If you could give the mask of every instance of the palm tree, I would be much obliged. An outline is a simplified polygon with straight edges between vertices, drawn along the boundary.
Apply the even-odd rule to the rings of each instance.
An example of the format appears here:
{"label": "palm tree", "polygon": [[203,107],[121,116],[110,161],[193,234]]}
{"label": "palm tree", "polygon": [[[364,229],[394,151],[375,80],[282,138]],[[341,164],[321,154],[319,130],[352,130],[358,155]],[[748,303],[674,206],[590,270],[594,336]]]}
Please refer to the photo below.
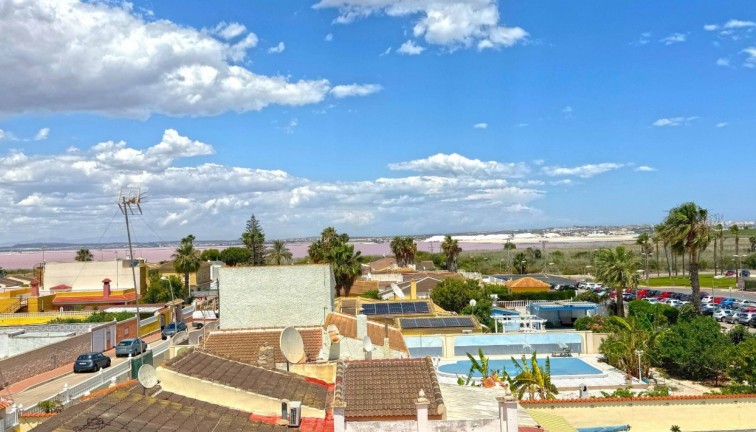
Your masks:
{"label": "palm tree", "polygon": [[724,236],[724,230],[723,223],[722,225],[721,223],[717,225],[717,236],[718,234],[720,240],[719,249],[720,253],[719,255],[720,259],[721,273],[724,274],[724,258],[723,249],[725,237]]}
{"label": "palm tree", "polygon": [[516,270],[517,270],[519,274],[523,274],[527,273],[527,255],[523,252],[518,252],[514,257],[514,266]]}
{"label": "palm tree", "polygon": [[268,263],[276,265],[280,265],[285,264],[291,262],[292,258],[292,253],[286,246],[285,242],[281,240],[274,240],[271,247],[268,248],[266,252],[266,256]]}
{"label": "palm tree", "polygon": [[658,236],[655,232],[651,239],[654,244],[655,254],[655,258],[657,274],[657,277],[660,277],[659,255],[659,244],[660,242]]}
{"label": "palm tree", "polygon": [[174,268],[176,272],[184,275],[184,281],[186,292],[189,292],[189,275],[199,269],[201,260],[199,251],[194,248],[193,243],[195,238],[192,234],[182,239],[180,245],[172,256],[173,260]]}
{"label": "palm tree", "polygon": [[551,382],[550,365],[550,360],[547,356],[543,370],[537,362],[535,351],[530,358],[530,365],[523,354],[520,364],[513,357],[512,360],[519,372],[512,380],[512,385],[513,389],[517,394],[518,399],[522,399],[527,391],[530,400],[534,400],[536,395],[541,399],[555,399],[555,395],[559,393],[555,385]]}
{"label": "palm tree", "polygon": [[335,288],[337,296],[341,296],[342,290],[345,297],[349,295],[352,285],[361,272],[361,251],[354,252],[354,245],[350,245],[343,243],[335,245],[329,252],[326,260],[331,264],[333,271],[336,284]]}
{"label": "palm tree", "polygon": [[458,257],[462,250],[459,246],[457,240],[453,239],[450,235],[446,235],[444,240],[441,245],[442,250],[445,257],[446,265],[448,270],[452,272],[457,272],[457,261]]}
{"label": "palm tree", "polygon": [[652,251],[652,247],[650,243],[650,238],[649,234],[644,232],[640,234],[636,240],[636,244],[640,245],[641,253],[644,258],[644,275],[648,275],[648,257],[651,251]]}
{"label": "palm tree", "polygon": [[690,278],[693,304],[696,311],[700,311],[700,302],[699,257],[708,245],[712,237],[711,228],[708,218],[708,211],[692,202],[686,202],[670,210],[662,225],[661,234],[674,248],[688,254],[689,258]]}
{"label": "palm tree", "polygon": [[416,251],[417,253],[417,247],[414,241],[411,237],[402,238],[397,236],[391,240],[390,246],[397,261],[397,265],[400,267],[405,267],[414,262]]}
{"label": "palm tree", "polygon": [[738,225],[734,224],[729,227],[729,231],[730,233],[735,235],[735,255],[739,255],[739,235],[740,229]]}
{"label": "palm tree", "polygon": [[750,236],[749,238],[750,248],[750,252],[756,252],[756,236]]}
{"label": "palm tree", "polygon": [[88,248],[82,248],[76,253],[75,260],[75,261],[82,262],[88,262],[93,261],[93,255]]}
{"label": "palm tree", "polygon": [[607,363],[631,375],[638,373],[638,352],[642,350],[641,359],[641,369],[646,369],[653,359],[657,342],[663,334],[663,327],[658,316],[654,318],[654,322],[643,320],[633,316],[626,319],[620,317],[612,316],[609,322],[614,330],[602,343],[599,349],[600,353],[604,356]]}
{"label": "palm tree", "polygon": [[[714,274],[716,277],[718,268],[717,253],[717,242],[722,240],[723,232],[723,227],[721,223],[713,227],[713,235],[712,235],[714,242],[713,250],[714,258],[713,257],[714,263]],[[721,260],[721,253],[720,258]]]}
{"label": "palm tree", "polygon": [[599,250],[596,258],[596,276],[606,284],[615,289],[616,295],[617,315],[621,317],[624,316],[624,308],[622,295],[624,289],[632,286],[637,286],[638,280],[638,274],[636,271],[640,265],[636,255],[631,251],[627,250],[624,246],[618,246],[614,249],[603,249]]}
{"label": "palm tree", "polygon": [[654,230],[655,234],[654,236],[657,242],[661,242],[663,246],[667,269],[668,273],[668,277],[672,277],[672,269],[670,260],[669,247],[669,241],[663,237],[662,232],[662,225],[660,224],[654,226]]}

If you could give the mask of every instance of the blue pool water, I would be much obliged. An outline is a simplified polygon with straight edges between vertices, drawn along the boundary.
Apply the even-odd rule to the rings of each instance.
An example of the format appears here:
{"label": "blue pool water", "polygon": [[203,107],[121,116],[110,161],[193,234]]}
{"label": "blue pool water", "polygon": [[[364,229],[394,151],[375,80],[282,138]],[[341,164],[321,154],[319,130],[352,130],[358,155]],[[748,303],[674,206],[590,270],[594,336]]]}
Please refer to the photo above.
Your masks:
{"label": "blue pool water", "polygon": [[[563,358],[550,358],[551,376],[584,375],[599,375],[603,373],[599,370],[589,365],[580,359],[567,357]],[[469,360],[461,360],[454,363],[439,366],[439,371],[445,373],[459,375],[467,375],[470,369],[471,363]],[[505,370],[511,376],[515,376],[518,371],[511,359],[502,359],[498,360],[489,360],[489,368],[491,371],[498,370]],[[545,368],[545,359],[538,359],[537,362],[541,368]],[[531,358],[527,358],[528,363]]]}

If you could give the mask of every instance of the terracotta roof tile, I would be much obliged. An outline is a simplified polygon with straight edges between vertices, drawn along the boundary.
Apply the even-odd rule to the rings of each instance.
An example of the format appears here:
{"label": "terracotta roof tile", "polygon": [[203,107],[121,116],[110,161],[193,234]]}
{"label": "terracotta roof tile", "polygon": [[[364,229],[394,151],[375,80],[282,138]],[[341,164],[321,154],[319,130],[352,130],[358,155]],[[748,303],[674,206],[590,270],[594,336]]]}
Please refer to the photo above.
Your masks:
{"label": "terracotta roof tile", "polygon": [[[256,365],[261,347],[266,343],[274,349],[275,361],[279,363],[285,363],[286,359],[280,349],[280,335],[284,328],[258,328],[256,329],[228,329],[211,331],[206,337],[202,346],[203,350],[209,353],[251,365]],[[305,352],[309,359],[316,359],[322,346],[323,340],[323,333],[321,327],[297,327],[304,341]]]}
{"label": "terracotta roof tile", "polygon": [[411,419],[416,418],[416,402],[419,393],[422,389],[430,403],[429,416],[441,416],[444,411],[443,399],[435,370],[430,357],[418,359],[393,359],[339,362],[337,369],[334,397],[334,404],[345,404],[345,418],[372,417],[397,417]]}
{"label": "terracotta roof tile", "polygon": [[531,277],[524,277],[512,281],[508,281],[505,285],[510,288],[547,288],[551,286],[547,283]]}
{"label": "terracotta roof tile", "polygon": [[[344,336],[353,339],[357,338],[357,317],[335,312],[328,315],[325,323],[326,327],[331,324],[335,325],[339,329],[339,333]],[[386,325],[368,320],[368,335],[374,345],[380,346],[384,346],[385,330]],[[399,329],[393,326],[388,326],[389,342],[391,349],[405,353],[409,352],[404,339]]]}
{"label": "terracotta roof tile", "polygon": [[286,399],[294,401],[301,401],[303,405],[323,410],[328,406],[329,393],[327,387],[307,380],[303,377],[295,374],[276,370],[269,370],[211,355],[201,351],[189,350],[165,363],[164,367],[180,374],[186,375],[253,393],[277,399]]}

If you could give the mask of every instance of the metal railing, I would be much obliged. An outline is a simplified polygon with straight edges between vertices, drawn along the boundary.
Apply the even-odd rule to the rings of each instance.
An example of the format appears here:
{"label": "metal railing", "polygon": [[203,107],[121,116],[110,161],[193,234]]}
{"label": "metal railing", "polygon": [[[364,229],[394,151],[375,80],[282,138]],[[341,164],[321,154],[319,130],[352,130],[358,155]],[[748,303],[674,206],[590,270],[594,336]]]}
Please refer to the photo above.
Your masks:
{"label": "metal railing", "polygon": [[21,306],[21,300],[17,298],[11,302],[1,309],[0,310],[0,315],[9,314],[15,314],[15,313]]}
{"label": "metal railing", "polygon": [[19,425],[19,409],[14,405],[6,409],[6,415],[4,421],[4,430],[13,430],[15,426]]}
{"label": "metal railing", "polygon": [[517,300],[513,301],[497,301],[497,305],[501,307],[507,308],[526,307],[531,304],[537,304],[553,302],[555,300]]}
{"label": "metal railing", "polygon": [[153,317],[146,318],[142,320],[140,320],[140,326],[145,326],[152,323],[156,322],[159,318],[158,316],[151,316]]}
{"label": "metal railing", "polygon": [[16,313],[4,313],[0,314],[0,319],[11,318],[44,318],[48,317],[53,318],[61,316],[88,316],[95,312],[93,311],[57,311],[53,312],[38,312]]}

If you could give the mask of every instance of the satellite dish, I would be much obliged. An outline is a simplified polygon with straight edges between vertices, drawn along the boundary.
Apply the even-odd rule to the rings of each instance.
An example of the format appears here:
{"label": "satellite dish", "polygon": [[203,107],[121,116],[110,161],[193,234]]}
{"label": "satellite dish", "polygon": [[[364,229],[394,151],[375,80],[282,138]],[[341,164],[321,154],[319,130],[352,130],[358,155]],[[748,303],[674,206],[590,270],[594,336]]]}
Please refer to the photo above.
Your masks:
{"label": "satellite dish", "polygon": [[363,347],[365,352],[369,352],[373,351],[374,347],[372,342],[369,336],[366,335],[363,339]]}
{"label": "satellite dish", "polygon": [[301,334],[293,327],[286,327],[282,332],[279,340],[282,353],[289,363],[304,363],[305,359],[304,343]]}
{"label": "satellite dish", "polygon": [[391,284],[391,288],[395,296],[402,299],[406,297],[405,296],[403,292],[399,286],[397,284],[393,283]]}
{"label": "satellite dish", "polygon": [[143,364],[138,371],[138,380],[143,387],[149,389],[155,387],[158,383],[158,381],[155,368],[149,364]]}

